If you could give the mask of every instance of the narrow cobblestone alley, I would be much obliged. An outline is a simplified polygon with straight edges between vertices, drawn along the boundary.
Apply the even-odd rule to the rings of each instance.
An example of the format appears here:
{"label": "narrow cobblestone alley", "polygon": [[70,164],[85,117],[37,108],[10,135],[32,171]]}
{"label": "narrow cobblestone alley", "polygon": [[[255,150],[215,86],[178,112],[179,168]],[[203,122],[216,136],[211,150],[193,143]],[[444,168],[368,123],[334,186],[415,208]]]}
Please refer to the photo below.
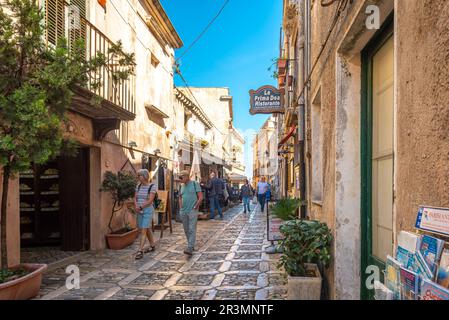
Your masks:
{"label": "narrow cobblestone alley", "polygon": [[142,260],[134,260],[137,243],[127,249],[118,251],[90,252],[85,253],[76,260],[69,263],[79,266],[81,276],[79,289],[68,290],[65,285],[67,264],[45,273],[39,299],[101,299],[123,300],[128,299],[181,299],[185,300],[196,299],[213,300],[236,299],[241,300],[284,299],[286,294],[286,280],[276,266],[278,255],[267,255],[263,249],[269,244],[266,240],[266,217],[258,210],[253,210],[250,215],[244,215],[241,205],[227,211],[224,220],[198,221],[197,250],[189,260],[182,252],[185,247],[185,239],[181,224],[175,222],[173,233],[159,240],[156,252],[146,254]]}

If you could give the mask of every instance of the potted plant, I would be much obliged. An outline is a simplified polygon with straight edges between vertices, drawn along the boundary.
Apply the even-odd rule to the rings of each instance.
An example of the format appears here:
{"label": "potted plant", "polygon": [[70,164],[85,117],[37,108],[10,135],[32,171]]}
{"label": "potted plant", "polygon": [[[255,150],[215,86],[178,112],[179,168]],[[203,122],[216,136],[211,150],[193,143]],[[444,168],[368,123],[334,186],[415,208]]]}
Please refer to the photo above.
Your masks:
{"label": "potted plant", "polygon": [[278,64],[278,70],[279,74],[285,73],[283,72],[286,70],[287,64],[287,59],[283,58],[280,58],[277,60]]}
{"label": "potted plant", "polygon": [[0,300],[26,300],[35,297],[39,292],[42,280],[42,274],[47,268],[47,264],[19,264],[21,265],[6,269],[0,269]]}
{"label": "potted plant", "polygon": [[207,140],[203,139],[202,138],[200,143],[202,148],[204,148],[208,146],[209,144],[209,142]]}
{"label": "potted plant", "polygon": [[[110,171],[107,171],[100,190],[105,192],[109,192],[113,201],[113,205],[111,210],[111,214],[108,225],[110,232],[106,235],[106,239],[109,249],[119,250],[128,246],[134,242],[138,235],[138,229],[131,227],[127,219],[129,212],[134,213],[133,204],[130,200],[134,195],[137,182],[135,177],[132,173],[125,171],[121,171],[116,174]],[[123,222],[121,227],[117,230],[113,230],[112,225],[114,218],[118,213],[122,213]],[[124,207],[128,208],[128,212],[122,212]]]}
{"label": "potted plant", "polygon": [[281,88],[285,86],[285,80],[286,76],[284,75],[279,75],[278,80],[278,87]]}
{"label": "potted plant", "polygon": [[332,240],[331,232],[327,225],[318,221],[301,220],[296,219],[284,222],[281,226],[280,231],[284,237],[280,245],[283,253],[280,259],[279,266],[284,268],[288,276],[288,291],[287,295],[289,300],[320,300],[322,279],[318,266],[326,269],[331,261],[330,248]]}
{"label": "potted plant", "polygon": [[296,198],[284,198],[286,199],[281,199],[271,206],[270,209],[273,215],[285,221],[287,221],[292,220],[297,218],[296,213],[296,212],[300,206],[304,204],[304,201],[300,199]]}

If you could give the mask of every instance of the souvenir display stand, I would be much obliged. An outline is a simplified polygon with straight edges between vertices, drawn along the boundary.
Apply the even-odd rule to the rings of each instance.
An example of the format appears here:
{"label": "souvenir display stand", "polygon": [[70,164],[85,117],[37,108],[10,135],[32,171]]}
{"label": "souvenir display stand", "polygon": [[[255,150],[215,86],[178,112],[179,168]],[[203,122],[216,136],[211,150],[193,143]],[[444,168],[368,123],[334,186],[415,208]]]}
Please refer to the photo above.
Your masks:
{"label": "souvenir display stand", "polygon": [[384,283],[374,282],[375,299],[380,300],[449,300],[449,208],[445,208],[426,206],[420,206],[415,224],[416,232],[399,231],[394,258],[388,255],[384,272]]}

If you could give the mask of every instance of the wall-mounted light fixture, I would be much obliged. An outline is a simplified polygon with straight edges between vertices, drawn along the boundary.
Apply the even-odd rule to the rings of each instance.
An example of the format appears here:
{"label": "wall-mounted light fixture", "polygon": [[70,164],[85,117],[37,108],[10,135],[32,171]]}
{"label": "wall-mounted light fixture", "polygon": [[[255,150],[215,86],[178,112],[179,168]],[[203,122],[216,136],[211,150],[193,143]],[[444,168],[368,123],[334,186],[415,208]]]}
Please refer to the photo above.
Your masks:
{"label": "wall-mounted light fixture", "polygon": [[128,146],[130,147],[129,151],[131,156],[133,160],[135,159],[135,155],[133,149],[131,148],[136,148],[137,146],[136,142],[134,141],[130,141],[129,143],[128,141]]}

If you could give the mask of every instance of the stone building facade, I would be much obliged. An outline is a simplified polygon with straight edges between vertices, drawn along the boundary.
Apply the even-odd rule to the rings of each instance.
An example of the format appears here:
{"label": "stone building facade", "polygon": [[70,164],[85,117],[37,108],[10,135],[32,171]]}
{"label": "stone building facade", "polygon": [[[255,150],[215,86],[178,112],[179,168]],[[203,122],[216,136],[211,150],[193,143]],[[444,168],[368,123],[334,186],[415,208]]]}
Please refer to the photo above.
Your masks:
{"label": "stone building facade", "polygon": [[257,133],[252,143],[253,155],[253,186],[255,187],[262,177],[266,177],[266,182],[270,183],[273,196],[277,196],[279,189],[279,184],[278,175],[281,170],[278,165],[278,159],[277,146],[278,146],[277,125],[276,116],[270,116],[261,127]]}
{"label": "stone building facade", "polygon": [[229,130],[229,136],[228,141],[229,145],[228,147],[230,151],[231,155],[229,159],[232,168],[228,174],[228,178],[230,183],[236,187],[241,186],[247,178],[245,174],[246,167],[245,166],[244,149],[245,151],[245,140],[241,133],[233,126]]}
{"label": "stone building facade", "polygon": [[[199,109],[204,113],[211,123],[210,128],[204,128],[200,135],[206,143],[201,149],[201,162],[209,166],[211,170],[218,171],[218,175],[223,178],[233,171],[233,140],[232,136],[235,136],[233,122],[232,96],[230,94],[229,88],[215,87],[209,87],[205,88],[199,87],[178,87],[177,90],[181,92],[186,97]],[[192,118],[191,122],[196,120]]]}
{"label": "stone building facade", "polygon": [[[94,91],[87,89],[77,90],[68,114],[67,135],[78,141],[80,147],[77,158],[61,159],[24,173],[12,181],[8,207],[8,222],[7,231],[10,266],[19,263],[21,247],[26,245],[41,246],[59,246],[64,250],[96,250],[105,248],[105,234],[109,233],[108,224],[112,206],[110,194],[99,191],[106,170],[116,172],[122,170],[135,171],[143,167],[151,170],[153,181],[162,189],[169,190],[171,181],[173,139],[170,132],[176,125],[174,117],[170,117],[173,109],[173,74],[174,50],[184,45],[158,0],[106,1],[105,7],[96,1],[73,0],[66,3],[59,1],[43,0],[39,3],[46,14],[46,24],[53,26],[48,29],[45,40],[51,46],[57,38],[84,39],[86,46],[86,60],[97,51],[107,53],[108,47],[121,40],[125,52],[134,52],[136,65],[135,74],[127,81],[118,85],[114,91],[110,78],[103,72],[101,89]],[[103,98],[101,106],[96,108],[89,103],[93,94]],[[32,219],[40,219],[40,226],[26,227]],[[113,220],[113,229],[121,228],[122,218]],[[68,18],[75,12],[75,27],[70,27]],[[40,191],[40,200],[29,196],[35,195]],[[48,221],[51,211],[55,221]],[[34,189],[33,183],[40,185],[39,190]],[[26,214],[39,209],[40,213]],[[52,230],[41,226],[52,226]],[[40,207],[34,207],[34,203],[38,203]],[[44,220],[44,208],[47,212]]]}
{"label": "stone building facade", "polygon": [[300,66],[291,74],[297,81],[292,106],[298,114],[299,138],[304,134],[305,171],[301,182],[305,187],[308,217],[326,222],[333,231],[334,237],[332,265],[326,275],[330,299],[372,298],[372,291],[366,286],[367,266],[374,265],[383,268],[386,255],[393,254],[399,230],[413,230],[419,204],[448,207],[449,152],[448,133],[449,71],[447,64],[449,45],[447,34],[449,27],[449,2],[442,0],[421,1],[417,0],[397,0],[329,1],[327,6],[322,1],[304,0],[300,1],[284,1],[284,8],[291,5],[297,22],[284,30],[293,46],[294,55],[289,58]]}

